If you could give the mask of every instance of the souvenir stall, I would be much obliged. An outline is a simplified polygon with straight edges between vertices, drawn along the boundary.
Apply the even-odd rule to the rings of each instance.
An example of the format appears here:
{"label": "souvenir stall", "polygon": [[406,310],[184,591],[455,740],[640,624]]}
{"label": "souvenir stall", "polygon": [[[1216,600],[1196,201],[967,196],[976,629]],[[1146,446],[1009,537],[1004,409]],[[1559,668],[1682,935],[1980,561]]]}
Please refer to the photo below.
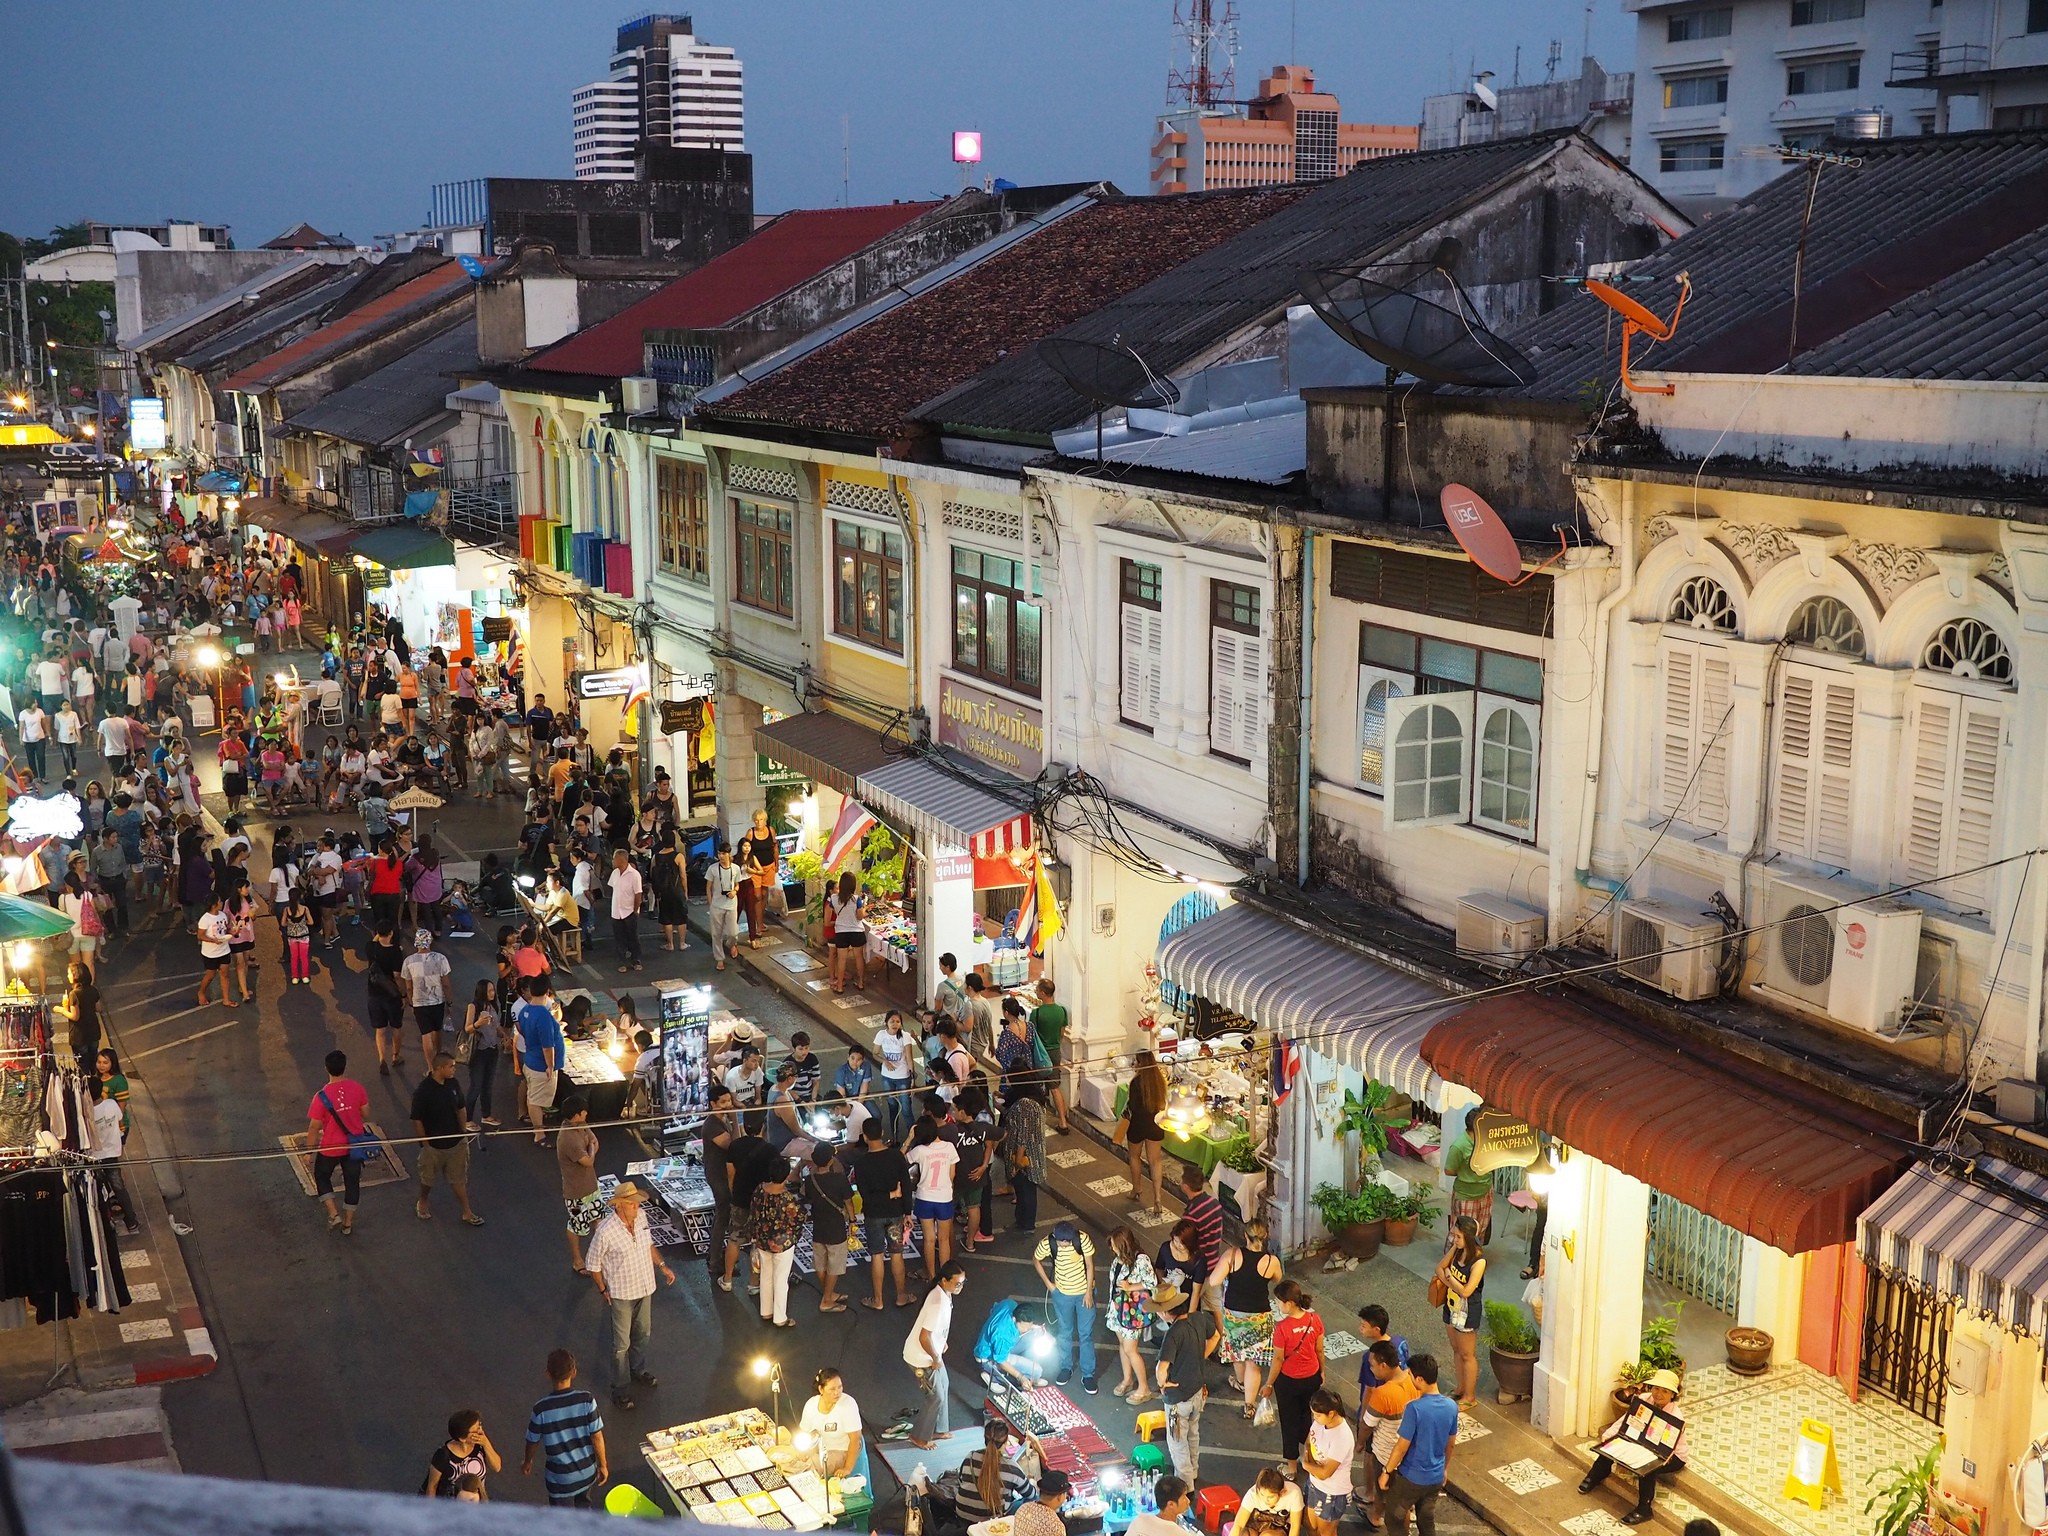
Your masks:
{"label": "souvenir stall", "polygon": [[[641,1443],[642,1454],[676,1511],[705,1524],[778,1531],[810,1531],[865,1514],[871,1502],[863,1479],[826,1479],[817,1449],[755,1407],[738,1411],[650,1432]],[[780,1367],[764,1357],[758,1383],[776,1402],[779,1417],[783,1406]]]}

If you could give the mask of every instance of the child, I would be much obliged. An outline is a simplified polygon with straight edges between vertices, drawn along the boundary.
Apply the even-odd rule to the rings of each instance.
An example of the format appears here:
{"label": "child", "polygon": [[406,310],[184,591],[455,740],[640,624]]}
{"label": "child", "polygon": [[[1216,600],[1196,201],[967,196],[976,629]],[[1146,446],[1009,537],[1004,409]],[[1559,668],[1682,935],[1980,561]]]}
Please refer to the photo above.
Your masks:
{"label": "child", "polygon": [[287,905],[280,915],[280,925],[288,947],[289,961],[288,985],[310,984],[310,950],[314,916],[304,885],[293,886]]}

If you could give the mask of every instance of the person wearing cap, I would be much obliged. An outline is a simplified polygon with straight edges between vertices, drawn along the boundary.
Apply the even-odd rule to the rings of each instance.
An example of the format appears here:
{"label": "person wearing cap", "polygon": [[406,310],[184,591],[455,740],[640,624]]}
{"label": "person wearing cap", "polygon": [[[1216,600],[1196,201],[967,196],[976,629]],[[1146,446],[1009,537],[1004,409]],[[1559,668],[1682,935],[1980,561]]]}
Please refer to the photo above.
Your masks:
{"label": "person wearing cap", "polygon": [[452,967],[447,957],[433,949],[433,934],[422,927],[414,934],[414,952],[405,958],[399,969],[399,979],[406,1001],[411,1004],[420,1036],[423,1059],[431,1063],[442,1048],[440,1038],[446,1022],[446,991]]}
{"label": "person wearing cap", "polygon": [[[1654,1372],[1644,1384],[1644,1395],[1635,1405],[1609,1425],[1599,1438],[1604,1443],[1620,1437],[1666,1455],[1662,1464],[1637,1472],[1638,1494],[1635,1507],[1621,1518],[1624,1524],[1637,1525],[1649,1522],[1658,1481],[1685,1468],[1684,1412],[1675,1405],[1683,1383],[1676,1373],[1667,1369]],[[1611,1456],[1600,1453],[1578,1487],[1580,1493],[1590,1493],[1607,1479],[1616,1465]]]}
{"label": "person wearing cap", "polygon": [[639,1185],[622,1179],[610,1196],[611,1214],[598,1226],[586,1249],[584,1263],[607,1307],[609,1330],[606,1346],[612,1362],[612,1398],[619,1407],[630,1410],[637,1405],[631,1391],[635,1385],[651,1389],[659,1383],[647,1368],[645,1346],[651,1332],[652,1302],[657,1270],[669,1286],[675,1284],[675,1274],[655,1249]]}
{"label": "person wearing cap", "polygon": [[1021,1505],[1014,1516],[1015,1536],[1066,1536],[1066,1526],[1059,1512],[1069,1497],[1071,1484],[1068,1474],[1057,1469],[1046,1469],[1037,1481],[1037,1497]]}

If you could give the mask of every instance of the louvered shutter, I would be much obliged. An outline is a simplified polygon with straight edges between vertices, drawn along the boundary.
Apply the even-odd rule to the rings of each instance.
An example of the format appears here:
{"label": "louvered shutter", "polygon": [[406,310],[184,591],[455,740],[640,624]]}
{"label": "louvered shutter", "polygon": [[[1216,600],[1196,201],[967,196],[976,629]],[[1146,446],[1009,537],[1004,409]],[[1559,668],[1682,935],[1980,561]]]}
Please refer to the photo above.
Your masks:
{"label": "louvered shutter", "polygon": [[1991,872],[1980,868],[1995,856],[1997,783],[2004,732],[2004,709],[1994,704],[1931,689],[1917,690],[1909,726],[1906,816],[1902,828],[1898,877],[1902,884],[1936,880],[1952,871],[1975,871],[1944,880],[1927,893],[1960,907],[1981,908],[1990,900]]}
{"label": "louvered shutter", "polygon": [[1210,742],[1213,753],[1247,762],[1252,758],[1251,738],[1256,734],[1256,696],[1247,692],[1247,669],[1254,665],[1258,644],[1256,637],[1218,626],[1211,626]]}
{"label": "louvered shutter", "polygon": [[1666,642],[1663,650],[1662,707],[1659,731],[1658,801],[1660,813],[1705,830],[1725,830],[1728,813],[1728,726],[1731,697],[1731,665],[1719,648],[1684,640]]}
{"label": "louvered shutter", "polygon": [[1781,685],[1778,709],[1772,839],[1777,851],[1836,865],[1849,865],[1853,853],[1855,696],[1852,685],[1804,668],[1788,665]]}
{"label": "louvered shutter", "polygon": [[1120,641],[1120,718],[1130,723],[1156,729],[1160,714],[1163,649],[1163,613],[1132,603],[1121,604]]}

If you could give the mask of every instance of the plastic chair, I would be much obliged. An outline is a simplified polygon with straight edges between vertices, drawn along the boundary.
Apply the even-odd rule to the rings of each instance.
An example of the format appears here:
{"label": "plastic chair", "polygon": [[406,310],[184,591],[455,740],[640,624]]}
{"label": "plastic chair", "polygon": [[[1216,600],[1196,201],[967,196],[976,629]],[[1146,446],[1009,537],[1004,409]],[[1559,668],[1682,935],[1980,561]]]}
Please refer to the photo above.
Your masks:
{"label": "plastic chair", "polygon": [[605,1509],[608,1514],[619,1517],[661,1519],[666,1517],[666,1512],[637,1488],[623,1483],[611,1487],[605,1498]]}
{"label": "plastic chair", "polygon": [[1220,1533],[1226,1522],[1233,1518],[1241,1505],[1241,1498],[1238,1492],[1222,1484],[1200,1489],[1195,1498],[1195,1513],[1200,1526],[1211,1533]]}
{"label": "plastic chair", "polygon": [[1166,1471],[1170,1459],[1163,1447],[1149,1443],[1141,1443],[1133,1447],[1129,1461],[1130,1466],[1138,1473],[1152,1473]]}
{"label": "plastic chair", "polygon": [[1141,1443],[1150,1443],[1155,1432],[1164,1432],[1167,1416],[1163,1410],[1150,1410],[1138,1414],[1136,1418],[1136,1426]]}

